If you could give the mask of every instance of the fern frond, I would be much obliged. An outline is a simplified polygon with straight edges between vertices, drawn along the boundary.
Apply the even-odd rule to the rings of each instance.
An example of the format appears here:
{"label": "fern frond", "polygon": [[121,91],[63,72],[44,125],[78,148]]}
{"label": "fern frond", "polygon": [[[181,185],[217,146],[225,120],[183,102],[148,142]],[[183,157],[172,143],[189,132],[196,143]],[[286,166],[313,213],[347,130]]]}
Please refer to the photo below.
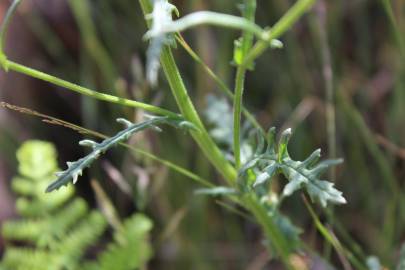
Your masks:
{"label": "fern frond", "polygon": [[[70,199],[71,199],[74,194],[74,190],[72,186],[69,186],[56,193],[51,193],[46,196],[37,196],[35,200],[32,198],[28,198],[22,197],[17,199],[16,204],[16,208],[19,214],[25,217],[29,217],[42,216],[48,213],[52,212],[61,207]],[[42,184],[40,190],[43,195],[44,186]]]}
{"label": "fern frond", "polygon": [[[56,265],[57,258],[56,256],[44,250],[36,250],[28,248],[14,248],[11,247],[7,248],[2,260],[1,267],[0,269],[5,270],[45,270],[43,269],[52,270],[57,270],[59,269],[52,266]],[[44,268],[44,261],[47,265],[47,268]]]}
{"label": "fern frond", "polygon": [[42,232],[44,226],[45,220],[29,220],[9,221],[3,224],[2,229],[2,234],[5,239],[9,240],[22,241],[26,241],[31,243],[35,243],[39,238]]}
{"label": "fern frond", "polygon": [[[48,169],[44,171],[35,173],[31,176],[27,175],[28,169],[35,170],[32,166],[36,166],[33,157],[37,157],[47,164],[56,163],[56,152],[51,144],[38,141],[29,141],[20,148],[18,158],[20,162],[25,162],[29,164],[19,164],[25,175],[14,178],[12,186],[15,191],[22,196],[17,201],[19,212],[24,218],[17,221],[6,221],[2,227],[2,234],[7,243],[6,250],[0,264],[0,270],[81,270],[93,265],[98,269],[113,269],[132,270],[141,266],[149,259],[152,253],[147,237],[148,233],[152,226],[150,220],[143,216],[137,215],[126,221],[114,235],[114,242],[108,245],[106,251],[99,256],[100,260],[95,259],[92,263],[83,261],[90,247],[96,244],[107,228],[106,218],[98,211],[94,210],[90,212],[85,201],[79,198],[71,199],[74,193],[74,187],[70,186],[52,194],[43,193],[44,187],[56,169],[55,164],[54,171]],[[159,123],[166,123],[185,128],[193,128],[189,123],[180,119],[159,119]],[[116,258],[118,263],[117,267],[109,262]],[[100,144],[101,148],[105,143],[115,144],[111,140]],[[15,247],[14,242],[26,246]],[[128,122],[128,128],[134,124]],[[54,159],[50,163],[47,158]],[[119,140],[118,135],[113,139]],[[33,175],[41,178],[32,178]]]}
{"label": "fern frond", "polygon": [[74,226],[74,229],[70,232],[63,235],[63,240],[59,242],[59,244],[55,246],[54,250],[63,257],[64,265],[70,269],[75,269],[88,248],[95,243],[104,232],[107,226],[107,221],[100,213],[96,211],[92,211],[89,215],[78,224]]}
{"label": "fern frond", "polygon": [[19,162],[19,171],[20,175],[26,178],[30,179],[34,181],[42,181],[44,177],[49,177],[56,169],[57,171],[56,151],[52,144],[46,142],[35,140],[33,140],[28,142],[22,147],[17,151],[17,159]]}
{"label": "fern frond", "polygon": [[89,140],[84,140],[78,143],[83,146],[88,146],[92,148],[92,152],[80,159],[74,162],[67,162],[68,168],[64,171],[56,173],[58,179],[49,185],[45,192],[50,192],[68,184],[69,184],[71,179],[74,185],[77,181],[79,176],[81,176],[84,169],[88,167],[102,154],[119,143],[129,139],[133,134],[151,127],[156,130],[160,130],[156,125],[165,123],[177,127],[189,129],[195,129],[195,125],[180,118],[170,118],[166,116],[164,117],[154,117],[144,122],[135,124],[121,118],[116,121],[123,124],[127,127],[114,136],[99,143]]}
{"label": "fern frond", "polygon": [[61,209],[50,218],[43,229],[44,230],[41,235],[40,242],[37,244],[40,246],[55,245],[66,233],[70,229],[78,222],[88,214],[88,207],[86,203],[83,199],[76,198],[70,203],[68,205]]}
{"label": "fern frond", "polygon": [[86,203],[81,199],[76,199],[71,203],[70,203],[59,211],[50,219],[27,219],[18,221],[8,222],[4,224],[2,232],[4,237],[9,240],[25,241],[29,241],[36,244],[41,247],[51,245],[57,242],[64,233],[74,224],[80,219],[85,216],[88,210]]}
{"label": "fern frond", "polygon": [[116,232],[114,236],[115,242],[108,245],[107,249],[99,257],[99,263],[90,263],[84,268],[87,270],[95,269],[102,270],[111,270],[109,269],[120,270],[137,269],[145,265],[145,264],[150,258],[152,254],[152,249],[148,241],[148,236],[149,232],[152,228],[152,223],[150,219],[140,214],[136,214],[125,221],[122,230]]}

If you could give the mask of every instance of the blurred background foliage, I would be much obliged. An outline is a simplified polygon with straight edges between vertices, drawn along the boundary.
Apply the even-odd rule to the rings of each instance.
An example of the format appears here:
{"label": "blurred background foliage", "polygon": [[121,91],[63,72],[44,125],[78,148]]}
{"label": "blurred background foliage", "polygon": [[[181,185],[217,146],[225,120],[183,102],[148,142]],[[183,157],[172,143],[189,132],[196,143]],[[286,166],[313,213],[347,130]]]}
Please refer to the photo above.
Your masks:
{"label": "blurred background foliage", "polygon": [[[345,161],[336,172],[337,187],[344,192],[348,204],[334,208],[335,232],[339,239],[363,256],[376,255],[389,267],[398,259],[401,244],[405,239],[405,199],[401,195],[405,178],[405,2],[400,0],[343,0],[321,2],[283,37],[284,49],[267,52],[256,63],[255,72],[248,72],[244,103],[264,127],[293,128],[296,132],[290,144],[290,154],[298,159],[304,158],[315,148],[321,147],[328,156],[328,141],[326,111],[326,87],[331,86],[336,94],[336,151]],[[146,44],[141,38],[147,29],[138,2],[131,0],[27,0],[21,5],[9,31],[6,50],[10,59],[91,88],[177,110],[164,77],[154,90],[145,80],[144,72]],[[88,171],[85,177],[98,179],[124,218],[136,210],[144,212],[155,221],[152,234],[155,253],[150,269],[261,269],[267,259],[258,228],[248,220],[221,207],[215,199],[193,195],[196,185],[188,179],[132,152],[115,149]],[[120,129],[113,119],[121,116],[134,121],[142,119],[142,112],[94,100],[19,74],[0,72],[0,100],[31,109],[110,135]],[[33,117],[0,109],[0,219],[4,220],[14,215],[14,198],[10,191],[10,179],[17,169],[15,151],[24,139],[33,138],[51,141],[57,146],[60,162],[79,158],[84,150],[76,144],[83,136],[67,128],[46,124]],[[187,135],[175,130],[165,129],[163,136],[148,132],[137,136],[130,142],[135,146],[155,153],[217,183],[221,180]],[[236,32],[206,27],[199,27],[183,34],[185,39],[204,61],[229,87],[233,87],[234,68],[231,64],[234,40],[240,35]],[[174,54],[191,96],[200,112],[209,111],[205,116],[205,122],[215,128],[215,110],[219,109],[216,117],[225,119],[226,104],[209,106],[223,98],[218,86],[179,45]],[[306,231],[302,236],[306,243],[322,252],[322,241],[299,197],[295,195],[284,205],[284,211]],[[198,10],[211,10],[239,15],[236,1],[192,0],[174,2],[182,15]],[[272,25],[294,1],[258,1],[257,22],[261,26]],[[77,189],[91,204],[95,204],[94,194],[88,181],[79,181]],[[325,61],[323,41],[327,37],[331,61]],[[1,0],[0,15],[4,13],[10,2]]]}

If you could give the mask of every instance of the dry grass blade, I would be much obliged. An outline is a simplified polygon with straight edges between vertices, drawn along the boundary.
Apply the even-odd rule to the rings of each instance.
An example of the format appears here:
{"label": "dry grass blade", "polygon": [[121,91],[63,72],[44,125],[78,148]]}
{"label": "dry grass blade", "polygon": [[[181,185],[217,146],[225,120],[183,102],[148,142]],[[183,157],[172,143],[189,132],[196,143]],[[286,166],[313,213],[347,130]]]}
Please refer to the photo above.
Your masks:
{"label": "dry grass blade", "polygon": [[83,128],[79,126],[62,120],[42,113],[37,112],[37,111],[22,107],[15,105],[10,104],[6,102],[2,102],[1,101],[0,106],[7,109],[21,113],[42,118],[42,121],[49,124],[62,126],[71,129],[80,133],[80,134],[87,135],[91,135],[97,137],[103,138],[107,138],[108,137],[100,133]]}

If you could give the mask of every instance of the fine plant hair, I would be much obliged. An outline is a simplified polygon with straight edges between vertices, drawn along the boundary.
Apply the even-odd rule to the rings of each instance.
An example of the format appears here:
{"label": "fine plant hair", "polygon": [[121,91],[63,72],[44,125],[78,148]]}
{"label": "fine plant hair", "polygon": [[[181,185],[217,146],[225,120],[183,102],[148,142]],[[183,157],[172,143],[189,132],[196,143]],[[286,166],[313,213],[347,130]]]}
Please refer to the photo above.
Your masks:
{"label": "fine plant hair", "polygon": [[[112,241],[106,244],[105,250],[98,253],[97,258],[91,260],[86,258],[87,251],[98,242],[105,233],[108,226],[107,220],[100,211],[90,210],[86,202],[82,199],[76,197],[74,187],[70,185],[50,194],[45,194],[43,190],[58,169],[55,148],[50,142],[32,140],[24,143],[17,152],[17,157],[19,164],[18,175],[12,181],[12,188],[19,196],[15,206],[22,219],[6,222],[2,228],[2,235],[7,242],[4,255],[0,265],[0,270],[49,269],[111,269],[130,270],[138,268],[144,265],[152,255],[152,250],[148,240],[148,233],[151,229],[152,223],[145,215],[136,214],[126,219],[115,229]],[[22,247],[22,243],[27,245]]]}
{"label": "fine plant hair", "polygon": [[[25,66],[8,59],[3,50],[7,27],[14,11],[20,1],[14,1],[5,18],[0,34],[0,63],[3,70],[18,72],[50,83],[89,97],[120,105],[140,109],[156,116],[139,123],[118,119],[126,128],[99,143],[84,139],[80,144],[91,148],[91,153],[76,161],[69,162],[67,170],[57,173],[57,180],[50,178],[51,170],[47,171],[46,178],[41,178],[41,185],[22,185],[27,195],[36,192],[37,199],[47,206],[41,205],[35,211],[19,210],[22,216],[26,213],[41,215],[44,210],[50,223],[58,226],[34,227],[32,221],[15,226],[5,226],[4,235],[10,239],[31,241],[36,245],[33,250],[18,249],[24,257],[36,252],[31,258],[42,262],[48,256],[54,256],[56,263],[69,257],[73,270],[79,265],[84,265],[82,269],[126,269],[112,267],[113,260],[125,260],[142,247],[150,248],[144,238],[151,226],[144,217],[136,215],[123,223],[123,229],[118,231],[114,243],[108,246],[106,253],[101,254],[96,262],[78,263],[87,247],[95,242],[105,229],[106,222],[98,211],[88,212],[85,202],[77,198],[68,205],[76,208],[67,208],[55,213],[73,194],[71,181],[74,185],[84,169],[92,165],[100,155],[117,145],[121,145],[135,133],[150,128],[157,130],[157,125],[167,124],[187,130],[201,151],[223,179],[223,185],[197,190],[196,195],[220,196],[236,207],[240,208],[261,227],[269,253],[280,260],[287,269],[293,269],[290,258],[293,252],[307,248],[300,236],[302,229],[297,227],[282,210],[281,205],[294,193],[301,192],[304,204],[317,229],[327,243],[331,245],[342,260],[347,261],[357,269],[367,269],[366,262],[343,244],[323,225],[313,208],[313,202],[325,208],[332,204],[338,205],[345,204],[346,200],[333,183],[323,179],[322,175],[330,167],[342,163],[341,159],[319,161],[321,151],[317,149],[304,160],[294,160],[288,152],[288,142],[292,135],[292,129],[283,130],[277,140],[275,127],[265,133],[249,111],[243,107],[246,73],[255,69],[255,61],[268,49],[283,49],[283,44],[279,39],[286,32],[313,6],[315,0],[299,0],[271,27],[261,27],[255,23],[256,0],[246,0],[239,6],[242,16],[203,11],[181,16],[175,6],[165,0],[139,0],[149,31],[145,31],[144,40],[149,42],[146,64],[146,76],[151,86],[158,86],[160,69],[164,75],[179,109],[179,114],[157,106],[96,91]],[[233,105],[227,122],[215,122],[221,129],[228,123],[226,149],[220,147],[217,138],[205,126],[191,98],[177,66],[171,49],[180,43],[198,63],[200,58],[187,45],[179,33],[200,25],[207,25],[242,31],[241,37],[235,41],[232,65],[236,68],[233,93],[216,77]],[[95,235],[80,243],[80,249],[71,249],[78,253],[70,254],[70,249],[60,248],[55,244],[54,237],[65,237],[67,228],[82,233],[91,225],[100,229],[91,232]],[[74,214],[67,220],[62,219],[70,210],[83,219],[84,225],[76,225]],[[17,259],[16,249],[6,249],[5,262]],[[141,265],[151,256],[148,252],[134,261],[139,262],[129,270]],[[273,188],[276,180],[286,179],[279,192]],[[42,251],[42,247],[55,247],[58,252]],[[67,198],[52,204],[53,197],[65,196]],[[45,181],[50,198],[43,195]],[[143,223],[137,231],[132,230],[138,222]],[[26,202],[21,204],[31,208],[37,206]],[[242,121],[242,112],[246,117],[248,124]],[[125,246],[120,242],[123,238],[128,239]],[[34,176],[20,171],[26,178]],[[253,133],[257,138],[254,144],[251,138]],[[129,234],[124,238],[118,234]],[[62,245],[71,243],[67,239]],[[173,20],[173,13],[179,18]],[[71,245],[76,245],[75,239]]]}

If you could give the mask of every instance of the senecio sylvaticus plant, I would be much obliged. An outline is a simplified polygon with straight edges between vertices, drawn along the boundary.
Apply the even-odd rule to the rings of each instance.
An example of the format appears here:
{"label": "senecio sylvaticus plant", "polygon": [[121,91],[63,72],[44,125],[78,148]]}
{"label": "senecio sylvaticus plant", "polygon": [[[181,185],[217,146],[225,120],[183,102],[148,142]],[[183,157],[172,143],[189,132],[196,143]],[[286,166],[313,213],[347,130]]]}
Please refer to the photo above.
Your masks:
{"label": "senecio sylvaticus plant", "polygon": [[[222,196],[249,213],[262,229],[266,246],[272,256],[280,259],[287,269],[294,269],[290,259],[293,253],[306,248],[300,237],[301,229],[295,226],[288,217],[281,213],[281,204],[294,193],[302,190],[305,203],[321,234],[336,250],[339,254],[349,253],[321,223],[312,208],[311,204],[305,199],[308,194],[313,203],[318,203],[325,208],[332,204],[342,204],[347,203],[341,192],[335,188],[333,183],[322,179],[322,174],[331,166],[339,164],[342,160],[327,160],[319,162],[320,150],[315,150],[309,157],[302,161],[295,160],[288,154],[288,143],[292,133],[291,129],[283,130],[277,141],[276,128],[271,128],[265,133],[250,112],[243,107],[244,88],[246,72],[254,70],[254,61],[268,49],[282,49],[283,45],[279,38],[295,24],[313,5],[316,0],[299,0],[271,27],[261,27],[255,23],[256,0],[243,0],[239,7],[243,16],[237,16],[207,11],[200,11],[181,17],[176,7],[167,0],[138,0],[148,28],[143,39],[150,44],[147,52],[146,77],[152,86],[157,85],[160,71],[163,72],[178,106],[179,114],[160,107],[95,91],[28,67],[8,59],[3,49],[8,24],[21,0],[15,0],[7,12],[0,33],[0,65],[5,72],[13,71],[36,78],[92,98],[142,110],[151,115],[142,123],[133,123],[124,119],[117,119],[125,127],[115,135],[100,142],[89,140],[82,140],[79,144],[90,148],[90,153],[79,160],[67,163],[67,169],[56,174],[57,179],[50,183],[45,192],[56,192],[62,186],[76,183],[85,168],[90,166],[102,155],[111,148],[123,143],[135,133],[148,129],[160,130],[159,126],[166,124],[187,130],[205,156],[223,178],[224,186],[218,186],[201,181],[206,186],[195,193]],[[228,91],[227,95],[233,103],[232,152],[226,154],[220,149],[204,125],[189,95],[172,53],[172,48],[178,44],[185,45],[180,32],[201,25],[207,25],[241,31],[241,37],[235,41],[233,63],[236,69],[233,93]],[[250,134],[256,134],[257,139],[251,147],[255,149],[248,157],[242,155],[241,117],[243,113],[252,126]],[[163,163],[173,169],[188,176],[200,179],[185,168],[169,163]],[[280,192],[276,192],[271,188],[275,179],[286,179]],[[353,264],[360,265],[354,256],[347,256]]]}

